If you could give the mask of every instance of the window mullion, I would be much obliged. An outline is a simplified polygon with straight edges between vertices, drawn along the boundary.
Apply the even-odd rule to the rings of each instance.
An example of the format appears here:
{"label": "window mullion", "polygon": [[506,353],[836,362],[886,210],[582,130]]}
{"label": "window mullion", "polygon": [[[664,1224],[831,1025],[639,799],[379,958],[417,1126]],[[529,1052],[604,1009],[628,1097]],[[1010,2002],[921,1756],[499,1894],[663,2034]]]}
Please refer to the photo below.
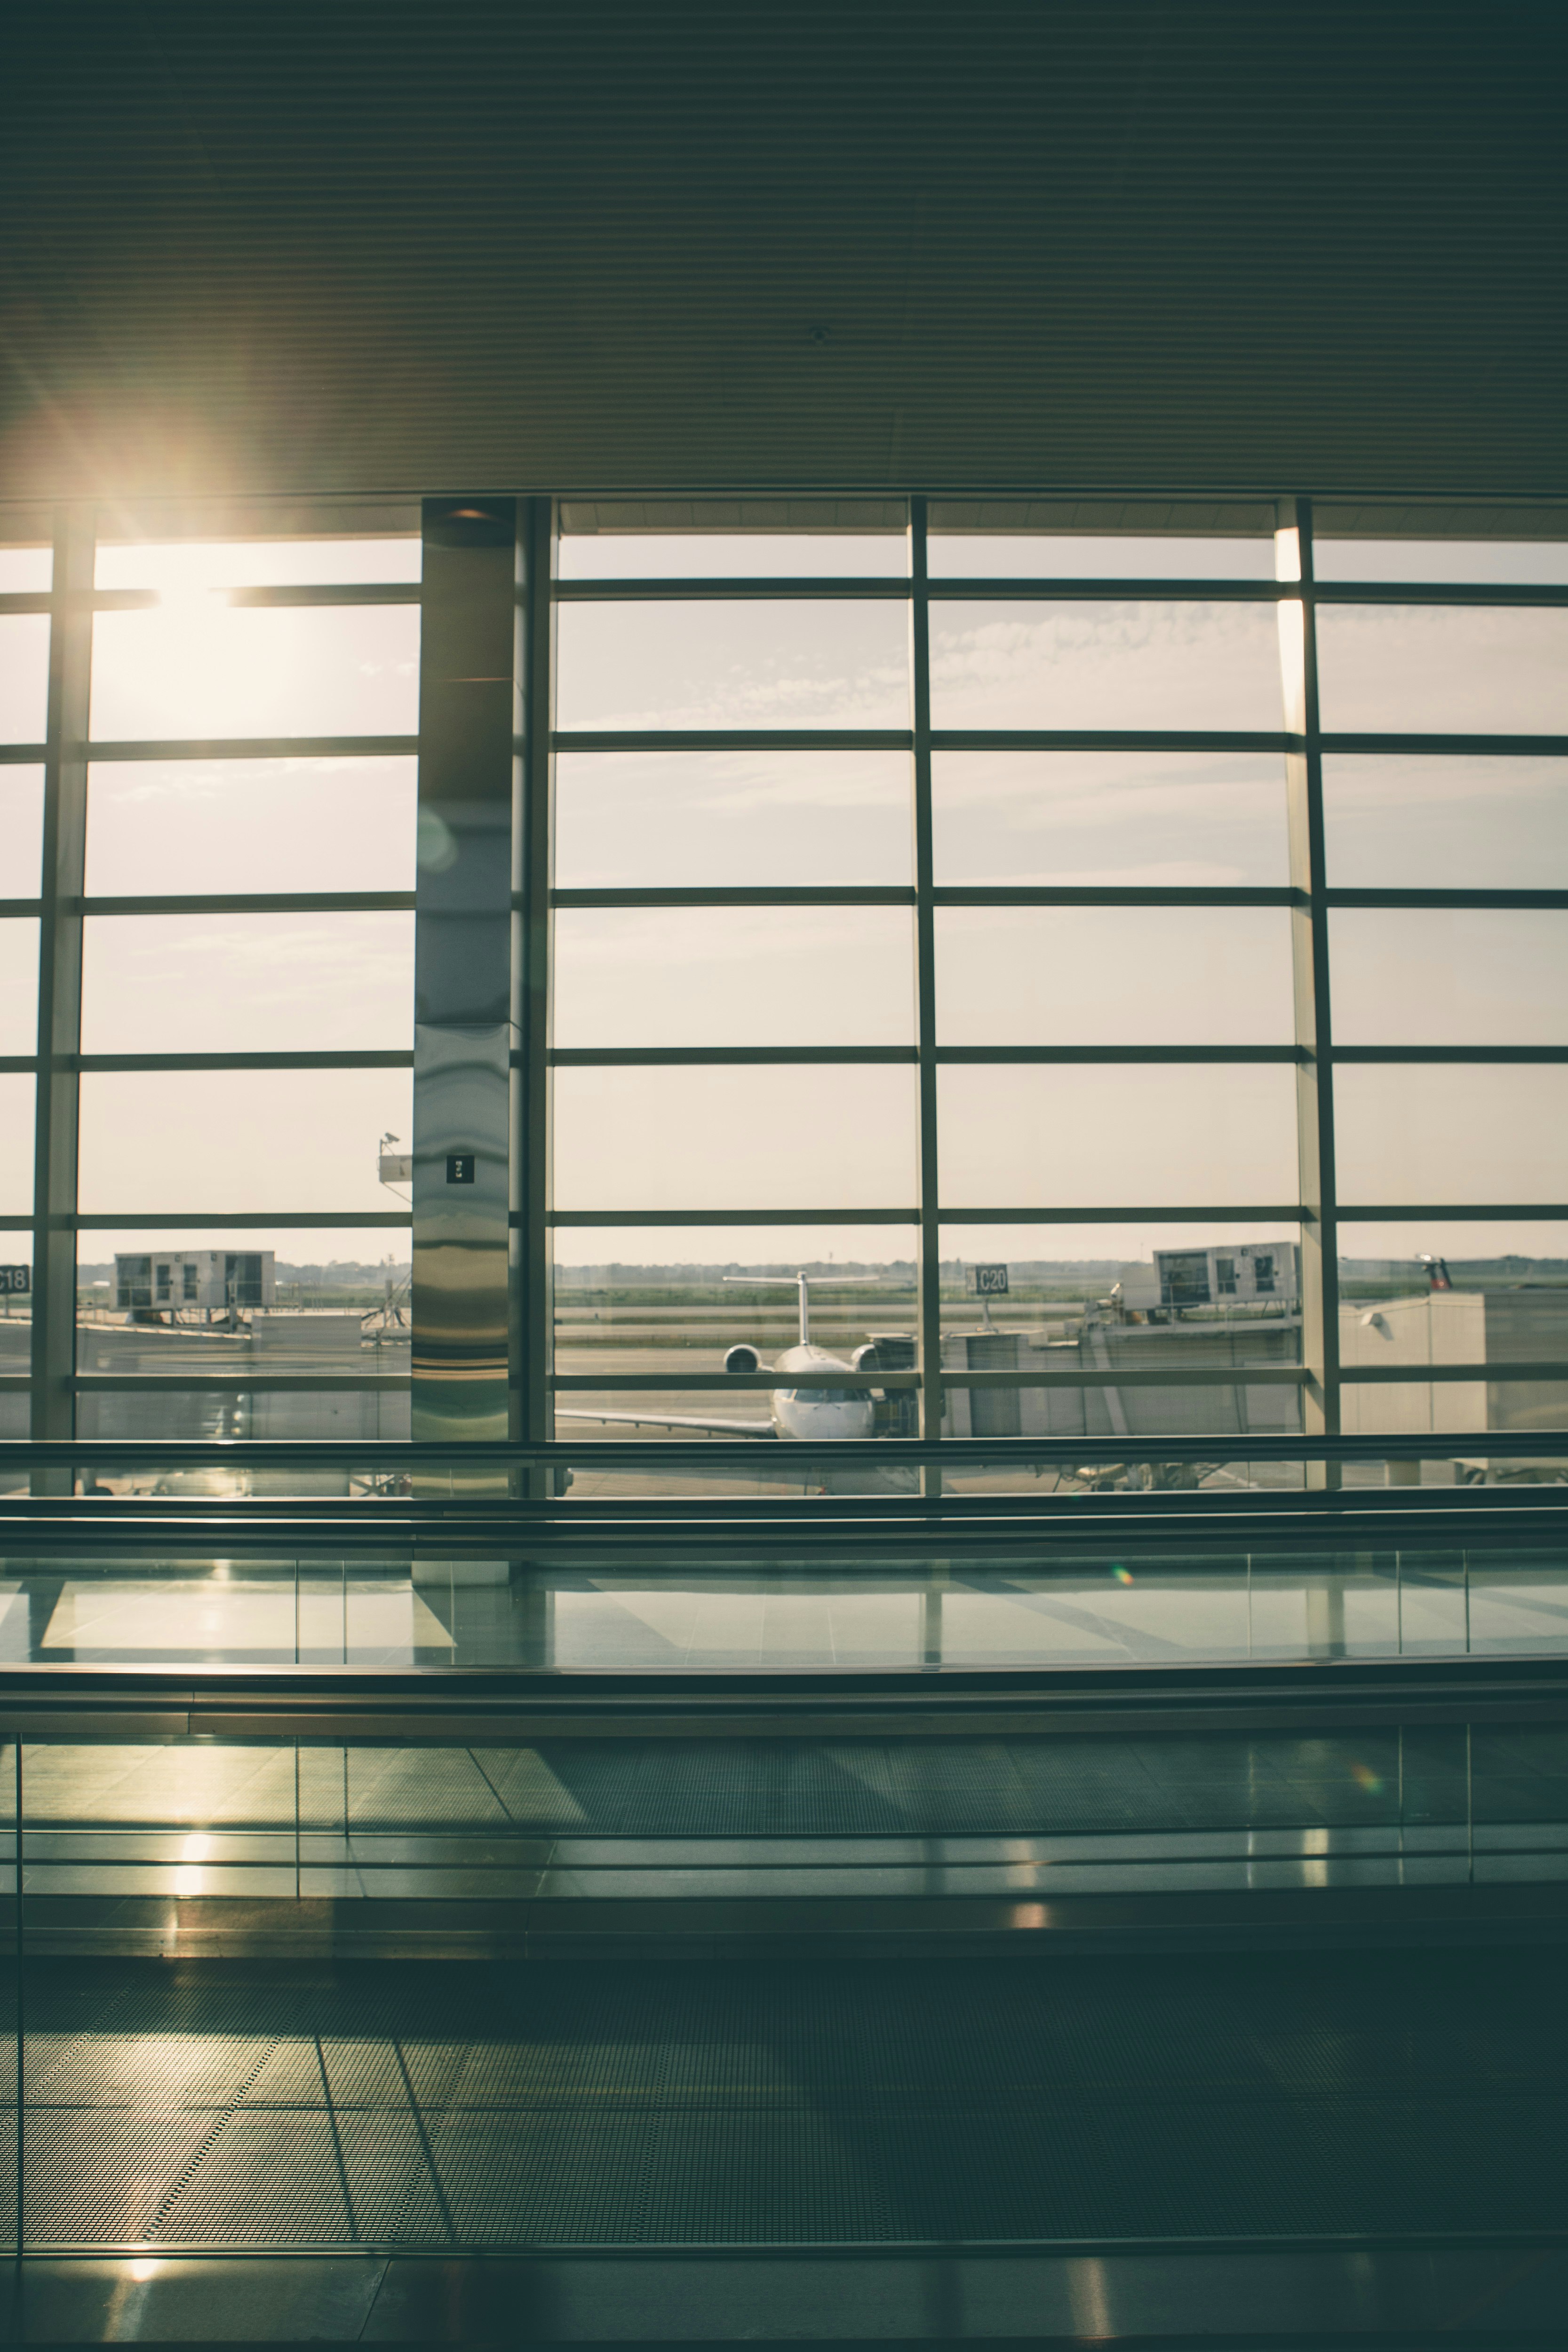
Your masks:
{"label": "window mullion", "polygon": [[[1341,1429],[1338,1255],[1334,1149],[1331,1030],[1321,729],[1314,604],[1308,597],[1282,600],[1279,607],[1283,692],[1289,740],[1286,761],[1291,886],[1298,895],[1291,915],[1296,1034],[1298,1047],[1297,1105],[1302,1223],[1300,1231],[1304,1363],[1309,1376],[1303,1392],[1304,1431],[1307,1436],[1337,1435]],[[1289,498],[1279,502],[1276,548],[1278,575],[1310,589],[1314,576],[1310,501]],[[1308,1484],[1336,1486],[1342,1479],[1339,1464],[1307,1462]]]}
{"label": "window mullion", "polygon": [[[911,577],[911,671],[913,703],[913,812],[916,898],[916,965],[919,1112],[919,1223],[917,1290],[921,1371],[920,1434],[926,1441],[940,1439],[943,1416],[941,1348],[941,1238],[938,1139],[930,653],[926,499],[918,497],[910,501]],[[941,1467],[931,1463],[921,1469],[922,1490],[931,1495],[941,1495]]]}

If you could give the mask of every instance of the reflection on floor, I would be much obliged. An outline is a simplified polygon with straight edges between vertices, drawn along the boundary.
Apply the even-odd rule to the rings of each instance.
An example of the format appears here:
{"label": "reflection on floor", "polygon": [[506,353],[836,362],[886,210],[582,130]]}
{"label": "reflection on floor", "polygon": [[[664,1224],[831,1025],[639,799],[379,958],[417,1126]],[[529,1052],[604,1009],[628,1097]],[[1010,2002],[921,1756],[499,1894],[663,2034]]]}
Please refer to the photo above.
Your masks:
{"label": "reflection on floor", "polygon": [[504,1560],[394,1563],[279,1559],[85,1562],[9,1559],[0,1576],[0,1661],[520,1665],[638,1669],[1086,1665],[1335,1656],[1561,1654],[1568,1650],[1568,1566],[1548,1551],[1387,1551],[1321,1556],[1070,1557],[1037,1569],[951,1560],[858,1573],[808,1570],[563,1573]]}
{"label": "reflection on floor", "polygon": [[[887,1971],[837,1963],[725,1965],[339,1966],[55,1961],[28,1972],[24,2181],[28,2244],[178,2246],[867,2243],[1559,2229],[1568,2032],[1554,1951],[1403,1952],[1369,1968],[1365,1953],[903,1962]],[[15,2140],[0,2133],[0,2210],[11,2210]]]}
{"label": "reflection on floor", "polygon": [[[1568,1880],[1568,1725],[1459,1725],[1312,1736],[1279,1732],[854,1738],[583,1738],[510,1747],[382,1748],[235,1745],[29,1745],[25,1751],[24,1882],[28,1933],[67,1948],[177,1948],[189,1927],[166,1900],[294,1905],[438,1904],[447,1928],[456,1906],[528,1906],[531,1932],[586,1905],[999,1900],[1538,1884]],[[262,1924],[274,1943],[321,1925],[280,1916]],[[6,1865],[15,1851],[9,1822],[0,1841]],[[0,1787],[10,1787],[11,1759],[0,1753]]]}

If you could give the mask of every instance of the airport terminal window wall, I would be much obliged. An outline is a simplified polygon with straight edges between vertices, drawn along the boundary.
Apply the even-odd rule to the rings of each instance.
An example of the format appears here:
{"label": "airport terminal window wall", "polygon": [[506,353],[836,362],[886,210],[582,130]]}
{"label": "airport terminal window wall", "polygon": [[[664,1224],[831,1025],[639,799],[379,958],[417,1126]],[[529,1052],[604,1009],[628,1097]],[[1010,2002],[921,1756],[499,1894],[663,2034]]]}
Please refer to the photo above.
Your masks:
{"label": "airport terminal window wall", "polygon": [[[921,499],[616,502],[518,502],[518,916],[509,1435],[568,1447],[579,1496],[625,1486],[594,1449],[635,1440],[666,1491],[736,1490],[709,1447],[684,1477],[671,1445],[768,1438],[747,1483],[799,1492],[774,1435],[1041,1439],[1049,1467],[943,1471],[950,1485],[1279,1482],[1300,1472],[1247,1462],[1258,1434],[1555,1430],[1568,1418],[1568,1339],[1559,1321],[1568,777],[1568,530],[1537,511]],[[399,1439],[410,1423],[416,885],[441,874],[447,830],[419,781],[436,755],[420,690],[421,542],[416,509],[227,519],[12,518],[0,562],[0,1087],[1,1424],[13,1436]],[[1156,1434],[1214,1440],[1212,1463],[1128,1465],[1117,1452]],[[1546,1469],[1437,1444],[1428,1478]]]}
{"label": "airport terminal window wall", "polygon": [[[1247,1460],[1247,1439],[1295,1432],[1454,1435],[1560,1428],[1568,1415],[1558,1164],[1568,898],[1562,893],[1568,562],[1562,520],[1521,511],[944,499],[902,502],[562,502],[554,562],[553,1394],[557,1436],[688,1437],[835,1419],[934,1438],[1048,1438],[1049,1464],[944,1467],[943,1487],[1290,1484],[1300,1467]],[[1437,1444],[1432,1460],[1346,1473],[1417,1481],[1554,1475],[1557,1465]],[[1169,1434],[1214,1441],[1209,1462],[1129,1465],[1117,1449]],[[808,1274],[816,1375],[779,1364],[797,1329],[794,1272]]]}

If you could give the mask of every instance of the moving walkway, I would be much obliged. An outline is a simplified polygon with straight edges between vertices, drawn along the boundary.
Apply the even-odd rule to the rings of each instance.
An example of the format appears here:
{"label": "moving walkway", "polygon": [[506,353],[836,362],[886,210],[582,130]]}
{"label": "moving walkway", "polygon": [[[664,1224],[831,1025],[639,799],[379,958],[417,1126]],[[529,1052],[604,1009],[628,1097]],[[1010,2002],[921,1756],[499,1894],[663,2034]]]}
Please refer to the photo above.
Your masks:
{"label": "moving walkway", "polygon": [[673,1513],[563,1498],[208,1501],[45,1495],[6,1505],[0,1641],[0,2011],[16,2132],[0,2160],[0,2222],[21,2245],[8,2325],[26,2336],[232,2332],[238,2264],[255,2328],[368,2340],[860,2340],[1424,2341],[1546,2343],[1564,2306],[1563,1944],[1568,1922],[1568,1516],[1549,1491],[1389,1490],[1252,1500],[1173,1497],[827,1498],[804,1542],[798,1514],[723,1503]]}

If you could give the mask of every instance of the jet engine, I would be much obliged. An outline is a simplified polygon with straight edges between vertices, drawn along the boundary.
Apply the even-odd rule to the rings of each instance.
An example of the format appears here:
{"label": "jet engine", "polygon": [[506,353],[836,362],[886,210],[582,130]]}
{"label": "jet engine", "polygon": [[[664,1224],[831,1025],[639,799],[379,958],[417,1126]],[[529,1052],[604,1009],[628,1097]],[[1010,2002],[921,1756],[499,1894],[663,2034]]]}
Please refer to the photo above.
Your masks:
{"label": "jet engine", "polygon": [[762,1370],[760,1355],[756,1349],[748,1344],[741,1343],[730,1349],[724,1358],[723,1368],[726,1374],[751,1374]]}

